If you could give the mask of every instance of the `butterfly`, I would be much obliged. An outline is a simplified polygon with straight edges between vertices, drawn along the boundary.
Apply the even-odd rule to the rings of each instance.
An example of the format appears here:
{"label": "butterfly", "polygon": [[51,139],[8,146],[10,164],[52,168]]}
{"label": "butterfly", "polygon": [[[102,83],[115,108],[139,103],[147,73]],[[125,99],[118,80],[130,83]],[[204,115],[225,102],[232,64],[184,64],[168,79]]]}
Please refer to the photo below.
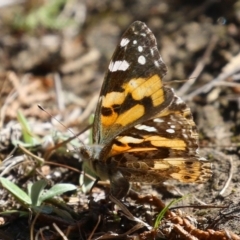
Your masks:
{"label": "butterfly", "polygon": [[172,88],[163,83],[163,78],[168,71],[158,51],[155,37],[149,28],[142,22],[136,21],[126,30],[117,46],[109,65],[102,85],[93,123],[93,146],[81,146],[80,153],[86,167],[92,170],[100,180],[110,180],[110,194],[120,199],[127,195],[130,187],[130,182],[138,182],[152,184],[160,184],[169,179],[174,179],[184,183],[203,183],[211,177],[211,163],[198,154],[198,133],[190,110],[182,99],[177,96]]}

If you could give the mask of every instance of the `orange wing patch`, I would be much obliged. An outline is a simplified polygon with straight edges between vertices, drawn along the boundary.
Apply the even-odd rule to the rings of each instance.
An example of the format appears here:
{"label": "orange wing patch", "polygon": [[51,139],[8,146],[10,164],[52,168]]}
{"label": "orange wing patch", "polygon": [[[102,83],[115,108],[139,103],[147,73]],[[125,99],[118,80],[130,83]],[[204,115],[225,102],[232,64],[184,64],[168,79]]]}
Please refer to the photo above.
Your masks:
{"label": "orange wing patch", "polygon": [[152,135],[154,136],[145,136],[145,141],[149,141],[153,146],[160,147],[166,147],[177,150],[185,150],[186,146],[186,144],[183,140],[179,139],[171,139],[159,136],[155,135],[157,136]]}
{"label": "orange wing patch", "polygon": [[[140,138],[136,138],[129,136],[120,136],[116,138],[117,144],[115,142],[112,146],[111,150],[108,155],[108,157],[113,156],[120,154],[122,154],[128,152],[135,152],[146,151],[157,150],[162,147],[169,148],[174,150],[178,150],[183,151],[186,149],[186,144],[184,140],[178,139],[170,139],[166,138],[156,135],[148,135],[150,136],[145,135],[142,139]],[[136,147],[131,145],[136,144]]]}
{"label": "orange wing patch", "polygon": [[[157,74],[149,78],[135,78],[126,83],[122,85],[123,92],[111,92],[102,97],[102,106],[101,121],[104,129],[110,126],[114,128],[114,125],[119,126],[126,126],[136,121],[140,118],[145,114],[145,106],[141,102],[145,97],[150,97],[152,101],[152,108],[160,105],[165,101],[163,88],[161,79]],[[123,108],[123,105],[128,103],[123,102],[128,94],[130,94],[133,99],[140,102],[131,108],[125,111],[118,115],[117,111],[120,107]]]}
{"label": "orange wing patch", "polygon": [[129,93],[131,94],[133,99],[139,101],[146,97],[151,97],[153,104],[153,106],[157,106],[163,103],[164,99],[164,95],[162,83],[160,76],[155,74],[151,77],[147,79],[143,78],[132,79],[128,82],[124,84],[123,88],[127,94]]}

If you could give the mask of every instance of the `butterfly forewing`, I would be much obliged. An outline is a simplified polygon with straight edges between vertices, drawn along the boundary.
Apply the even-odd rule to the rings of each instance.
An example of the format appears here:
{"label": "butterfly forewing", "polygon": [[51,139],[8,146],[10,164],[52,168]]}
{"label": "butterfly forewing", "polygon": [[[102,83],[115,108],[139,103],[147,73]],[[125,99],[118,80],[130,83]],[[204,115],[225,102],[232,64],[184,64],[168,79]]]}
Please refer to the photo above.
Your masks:
{"label": "butterfly forewing", "polygon": [[162,60],[157,48],[156,40],[154,36],[144,23],[137,21],[132,24],[124,34],[116,49],[108,68],[102,87],[98,104],[95,116],[93,132],[94,142],[101,144],[105,144],[123,131],[145,120],[150,118],[170,105],[173,98],[172,90],[163,88],[162,78],[166,73],[166,67]]}

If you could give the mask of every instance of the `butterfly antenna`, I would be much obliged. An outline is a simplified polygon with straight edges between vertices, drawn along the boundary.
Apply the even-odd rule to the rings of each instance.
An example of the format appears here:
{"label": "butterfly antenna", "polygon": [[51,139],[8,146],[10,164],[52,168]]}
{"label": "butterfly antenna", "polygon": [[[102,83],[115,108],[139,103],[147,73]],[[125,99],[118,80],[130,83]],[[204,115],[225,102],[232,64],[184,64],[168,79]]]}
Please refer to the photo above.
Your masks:
{"label": "butterfly antenna", "polygon": [[[51,148],[49,150],[50,153],[62,146],[65,145],[76,138],[83,133],[92,127],[92,123],[91,125],[89,125],[79,132],[80,133],[75,134],[72,130],[68,128],[61,122],[53,116],[40,105],[38,103],[38,108],[43,111],[47,114],[52,118],[57,121],[60,125],[67,129],[72,135],[73,133],[73,136],[62,142],[58,143]],[[47,160],[50,155],[48,152],[47,156],[44,157],[46,158]],[[80,141],[82,145],[84,145],[82,141],[79,138],[79,142]]]}

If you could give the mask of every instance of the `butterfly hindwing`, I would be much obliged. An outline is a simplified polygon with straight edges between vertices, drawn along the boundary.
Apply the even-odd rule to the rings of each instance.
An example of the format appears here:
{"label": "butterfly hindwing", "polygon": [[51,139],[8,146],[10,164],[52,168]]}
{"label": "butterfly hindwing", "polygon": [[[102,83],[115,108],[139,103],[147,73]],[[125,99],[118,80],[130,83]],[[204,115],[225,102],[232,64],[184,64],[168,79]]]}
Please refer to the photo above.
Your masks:
{"label": "butterfly hindwing", "polygon": [[196,126],[193,120],[190,110],[181,99],[175,96],[171,105],[164,111],[159,113],[153,118],[135,126],[125,131],[115,138],[111,146],[108,157],[112,159],[130,181],[139,181],[141,178],[143,182],[154,183],[160,183],[167,179],[175,179],[179,181],[188,183],[192,182],[201,183],[206,181],[211,175],[210,163],[204,158],[199,156],[198,149],[198,136]]}

